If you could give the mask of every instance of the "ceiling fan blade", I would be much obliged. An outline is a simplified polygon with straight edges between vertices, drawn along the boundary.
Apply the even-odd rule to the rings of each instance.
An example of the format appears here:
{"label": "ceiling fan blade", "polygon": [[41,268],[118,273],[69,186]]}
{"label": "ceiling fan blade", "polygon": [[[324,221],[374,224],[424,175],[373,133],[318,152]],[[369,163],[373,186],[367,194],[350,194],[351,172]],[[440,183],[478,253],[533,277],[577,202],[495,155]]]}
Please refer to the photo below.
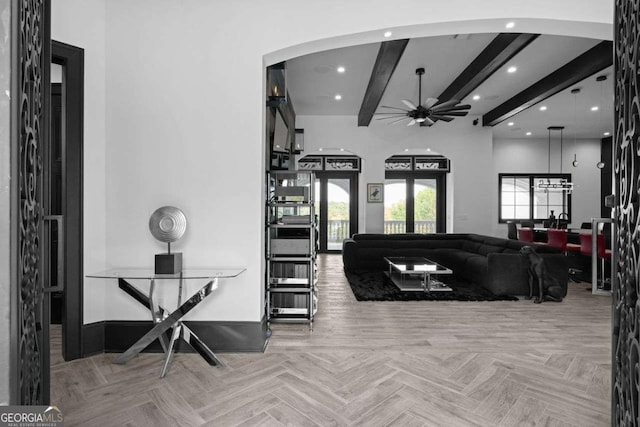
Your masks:
{"label": "ceiling fan blade", "polygon": [[430,126],[434,124],[435,122],[428,117],[426,117],[424,123],[426,123],[426,125]]}
{"label": "ceiling fan blade", "polygon": [[427,109],[431,108],[434,105],[438,102],[438,99],[436,98],[427,98],[423,104],[423,106]]}
{"label": "ceiling fan blade", "polygon": [[417,120],[413,119],[406,125],[409,126],[415,125],[416,121]]}
{"label": "ceiling fan blade", "polygon": [[[467,104],[463,105],[459,105],[452,107],[446,110],[451,111],[466,110],[471,108],[471,106]],[[439,109],[438,111],[440,111]]]}
{"label": "ceiling fan blade", "polygon": [[409,117],[403,117],[401,118],[391,122],[388,123],[390,124],[395,124],[407,119]]}
{"label": "ceiling fan blade", "polygon": [[457,100],[450,100],[445,102],[444,102],[433,107],[432,110],[436,111],[439,110],[445,109],[453,106],[459,103],[461,101]]}
{"label": "ceiling fan blade", "polygon": [[377,118],[374,120],[385,120],[390,119],[403,118],[407,118],[407,116],[403,114],[399,115],[389,116]]}
{"label": "ceiling fan blade", "polygon": [[449,117],[442,115],[433,114],[429,117],[432,119],[442,120],[446,122],[449,122],[453,120],[453,117]]}
{"label": "ceiling fan blade", "polygon": [[406,115],[406,113],[402,112],[376,112],[375,115]]}
{"label": "ceiling fan blade", "polygon": [[417,108],[411,101],[402,99],[402,103],[403,103],[412,110],[418,109]]}
{"label": "ceiling fan blade", "polygon": [[383,106],[385,105],[379,107],[385,108],[396,109],[396,110],[407,111],[406,109],[396,107],[388,106]]}
{"label": "ceiling fan blade", "polygon": [[468,113],[468,111],[453,111],[447,110],[445,111],[441,111],[435,112],[435,114],[453,116],[460,116],[458,117],[466,116]]}

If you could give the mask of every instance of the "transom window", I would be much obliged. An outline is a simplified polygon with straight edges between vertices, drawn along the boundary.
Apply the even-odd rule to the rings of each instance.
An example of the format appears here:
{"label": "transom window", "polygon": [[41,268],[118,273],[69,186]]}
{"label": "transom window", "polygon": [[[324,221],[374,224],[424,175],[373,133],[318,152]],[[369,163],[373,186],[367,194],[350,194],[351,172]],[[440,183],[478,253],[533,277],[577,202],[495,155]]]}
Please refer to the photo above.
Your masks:
{"label": "transom window", "polygon": [[499,221],[504,222],[508,220],[521,221],[542,221],[549,218],[553,213],[554,217],[571,221],[571,191],[564,188],[566,183],[571,182],[571,174],[499,174]]}

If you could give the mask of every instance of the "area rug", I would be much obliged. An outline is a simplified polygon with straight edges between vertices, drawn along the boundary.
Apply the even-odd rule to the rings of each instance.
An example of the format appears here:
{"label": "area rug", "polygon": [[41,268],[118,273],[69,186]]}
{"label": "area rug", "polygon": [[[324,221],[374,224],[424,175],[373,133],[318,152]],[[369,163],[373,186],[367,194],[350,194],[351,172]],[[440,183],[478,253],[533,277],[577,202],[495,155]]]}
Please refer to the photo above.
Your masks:
{"label": "area rug", "polygon": [[454,290],[450,292],[403,292],[394,285],[384,272],[359,271],[349,272],[344,272],[354,295],[358,301],[406,301],[427,300],[458,301],[515,301],[519,298],[512,296],[498,296],[478,285],[460,279],[453,276],[442,276],[438,278]]}

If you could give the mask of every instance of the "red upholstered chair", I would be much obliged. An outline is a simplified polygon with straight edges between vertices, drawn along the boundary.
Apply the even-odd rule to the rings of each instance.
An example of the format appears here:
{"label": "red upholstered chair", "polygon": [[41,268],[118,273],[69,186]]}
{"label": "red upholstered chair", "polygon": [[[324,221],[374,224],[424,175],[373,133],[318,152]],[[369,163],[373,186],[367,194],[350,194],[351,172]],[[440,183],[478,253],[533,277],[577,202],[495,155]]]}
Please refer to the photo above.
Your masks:
{"label": "red upholstered chair", "polygon": [[532,228],[522,228],[518,229],[518,240],[526,242],[533,243],[534,241],[534,233]]}
{"label": "red upholstered chair", "polygon": [[[604,236],[603,234],[597,234],[597,252],[596,256],[601,260],[601,282],[604,286],[604,275],[605,259],[611,259],[611,250],[607,249],[606,250]],[[580,253],[584,256],[592,257],[592,233],[580,233],[579,237],[581,245],[580,246]]]}
{"label": "red upholstered chair", "polygon": [[567,231],[562,229],[548,229],[547,232],[548,241],[548,245],[556,247],[563,252],[577,252],[581,250],[581,245],[567,243]]}

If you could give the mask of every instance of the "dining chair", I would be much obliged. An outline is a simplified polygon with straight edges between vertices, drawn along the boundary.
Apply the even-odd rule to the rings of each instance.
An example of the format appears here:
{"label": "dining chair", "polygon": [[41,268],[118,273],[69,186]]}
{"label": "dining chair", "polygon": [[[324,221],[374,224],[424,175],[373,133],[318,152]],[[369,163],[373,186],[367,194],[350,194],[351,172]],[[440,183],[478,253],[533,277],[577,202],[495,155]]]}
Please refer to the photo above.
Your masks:
{"label": "dining chair", "polygon": [[518,236],[518,240],[525,242],[532,243],[534,242],[534,233],[532,228],[521,228],[517,230]]}
{"label": "dining chair", "polygon": [[[597,234],[597,244],[597,251],[596,256],[601,262],[601,283],[604,287],[605,279],[605,260],[611,258],[611,250],[606,249],[605,243],[605,239],[603,234]],[[588,233],[579,233],[580,243],[580,253],[584,256],[592,257],[592,234]]]}
{"label": "dining chair", "polygon": [[551,246],[555,247],[566,253],[569,252],[579,252],[581,249],[581,245],[570,243],[568,243],[568,235],[567,230],[561,229],[547,229],[547,238],[548,236],[547,244]]}

